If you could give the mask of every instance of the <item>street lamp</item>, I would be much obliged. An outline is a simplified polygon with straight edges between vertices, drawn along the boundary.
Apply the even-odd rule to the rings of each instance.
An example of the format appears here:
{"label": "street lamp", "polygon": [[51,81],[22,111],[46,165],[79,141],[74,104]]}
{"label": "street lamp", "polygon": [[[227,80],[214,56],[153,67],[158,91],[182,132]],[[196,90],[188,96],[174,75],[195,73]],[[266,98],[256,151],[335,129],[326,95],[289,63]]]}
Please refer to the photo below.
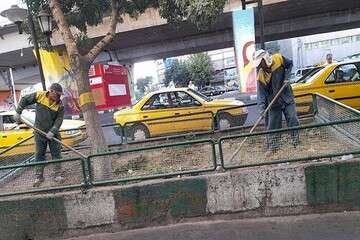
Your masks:
{"label": "street lamp", "polygon": [[[38,63],[40,75],[42,86],[44,91],[46,91],[46,87],[42,64],[39,50],[38,39],[35,31],[35,27],[32,14],[27,0],[26,2],[27,6],[27,10],[19,7],[13,4],[10,9],[5,10],[0,13],[0,15],[7,18],[18,26],[19,32],[22,35],[22,24],[25,20],[27,18],[31,32],[31,35],[33,40],[35,52]],[[37,17],[38,17],[39,24],[42,32],[46,35],[48,44],[50,45],[50,38],[52,31],[52,17],[49,13],[42,9]]]}
{"label": "street lamp", "polygon": [[52,15],[47,11],[43,9],[39,12],[38,16],[38,19],[41,30],[46,37],[47,38],[47,42],[50,46],[51,44],[50,39],[52,32],[53,27],[52,22]]}
{"label": "street lamp", "polygon": [[27,14],[27,10],[25,9],[20,8],[16,5],[12,5],[10,8],[1,12],[0,15],[9,19],[9,20],[17,25],[20,34],[22,34],[23,33],[22,24]]}

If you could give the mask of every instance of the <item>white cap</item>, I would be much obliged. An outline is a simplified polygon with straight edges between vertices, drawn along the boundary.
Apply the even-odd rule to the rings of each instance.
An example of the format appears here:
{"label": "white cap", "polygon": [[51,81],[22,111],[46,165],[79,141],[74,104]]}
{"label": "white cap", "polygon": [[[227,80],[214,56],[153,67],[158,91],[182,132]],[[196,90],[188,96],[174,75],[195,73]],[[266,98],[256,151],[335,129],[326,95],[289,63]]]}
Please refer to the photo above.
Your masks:
{"label": "white cap", "polygon": [[272,64],[272,59],[269,53],[266,51],[262,49],[258,50],[254,53],[254,63],[255,67],[258,67],[263,59],[265,60],[265,62],[269,68]]}

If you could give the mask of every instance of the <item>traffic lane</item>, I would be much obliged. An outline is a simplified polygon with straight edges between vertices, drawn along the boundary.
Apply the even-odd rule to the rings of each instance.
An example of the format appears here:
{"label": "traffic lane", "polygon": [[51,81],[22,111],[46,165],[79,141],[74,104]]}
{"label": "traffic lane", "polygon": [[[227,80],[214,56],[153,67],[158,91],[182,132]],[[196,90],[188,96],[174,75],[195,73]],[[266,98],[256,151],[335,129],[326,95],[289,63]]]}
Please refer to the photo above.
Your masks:
{"label": "traffic lane", "polygon": [[[114,130],[114,126],[110,126],[108,127],[104,127],[102,128],[105,138],[107,146],[108,145],[113,145],[120,144],[121,142],[121,137],[116,134]],[[99,114],[100,125],[112,124],[115,123],[113,117],[114,112],[109,112],[111,113],[107,113]],[[88,138],[79,145],[80,146],[86,146],[90,145],[90,139]]]}
{"label": "traffic lane", "polygon": [[192,223],[179,224],[162,227],[158,227],[134,230],[108,234],[100,234],[83,237],[68,239],[71,240],[97,240],[95,239],[110,240],[136,239],[139,240],[166,240],[170,239],[175,240],[268,240],[338,240],[342,239],[351,240],[358,240],[360,235],[360,212],[343,212],[339,213],[319,214],[310,215],[288,216],[263,218],[221,221],[211,221]]}
{"label": "traffic lane", "polygon": [[[114,130],[114,126],[110,126],[108,127],[104,127],[102,128],[105,138],[107,146],[108,145],[113,145],[120,144],[121,142],[121,137],[116,134]],[[248,113],[248,115],[246,120],[244,124],[244,126],[252,126],[260,116],[259,111],[257,106],[255,105],[256,106],[251,106],[247,107]],[[114,113],[105,113],[103,114],[99,114],[100,121],[102,125],[114,123],[113,114]],[[86,146],[90,145],[90,139],[86,139],[86,140],[82,142],[79,146]]]}

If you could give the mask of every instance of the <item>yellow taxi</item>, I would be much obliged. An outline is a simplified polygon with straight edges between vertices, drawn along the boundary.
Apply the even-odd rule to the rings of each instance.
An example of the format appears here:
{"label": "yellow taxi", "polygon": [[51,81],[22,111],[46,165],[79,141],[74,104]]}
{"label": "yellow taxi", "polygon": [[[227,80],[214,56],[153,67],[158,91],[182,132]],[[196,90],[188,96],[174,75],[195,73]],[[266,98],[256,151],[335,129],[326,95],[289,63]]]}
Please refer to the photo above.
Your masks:
{"label": "yellow taxi", "polygon": [[[15,111],[5,111],[0,113],[0,152],[1,152],[19,142],[33,135],[33,130],[23,124],[18,125],[14,120]],[[62,141],[67,144],[71,146],[76,146],[87,138],[86,131],[78,129],[85,126],[85,122],[78,120],[67,120],[65,119],[60,129],[61,133]],[[30,153],[34,153],[34,140],[33,138],[18,146],[6,153],[0,155],[0,159],[7,156]],[[25,119],[29,120],[29,122],[34,122],[35,117],[35,113],[27,111],[23,115]]]}
{"label": "yellow taxi", "polygon": [[[118,111],[114,115],[115,122],[119,124],[126,129],[128,135],[134,140],[143,140],[147,138],[184,132],[197,131],[202,131],[211,130],[214,125],[213,117],[217,115],[217,124],[219,129],[225,129],[230,127],[243,125],[246,120],[248,113],[246,107],[243,107],[243,102],[235,100],[215,99],[210,98],[194,90],[186,88],[177,88],[154,92],[148,94],[131,108]],[[118,129],[114,130],[119,134]]]}
{"label": "yellow taxi", "polygon": [[306,78],[292,85],[296,101],[299,107],[305,107],[301,105],[306,105],[306,102],[310,102],[310,98],[303,95],[305,94],[314,93],[319,93],[354,108],[360,109],[360,60],[352,60],[352,61],[332,63],[333,64],[328,65]]}

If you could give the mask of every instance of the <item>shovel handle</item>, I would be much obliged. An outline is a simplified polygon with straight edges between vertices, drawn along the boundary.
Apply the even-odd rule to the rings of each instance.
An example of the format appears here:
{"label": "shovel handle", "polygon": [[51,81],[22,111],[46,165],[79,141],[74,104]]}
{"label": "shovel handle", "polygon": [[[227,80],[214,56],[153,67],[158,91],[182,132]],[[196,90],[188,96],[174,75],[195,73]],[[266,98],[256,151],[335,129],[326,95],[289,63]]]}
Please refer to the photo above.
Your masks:
{"label": "shovel handle", "polygon": [[[85,159],[87,159],[87,156],[86,156],[77,150],[70,146],[64,143],[55,137],[51,139],[58,143],[62,145],[66,148],[75,153],[81,157]],[[22,117],[21,118],[23,123],[27,126],[33,129],[37,132],[46,137],[46,133],[40,129],[39,129],[31,124],[30,124],[28,120]]]}

